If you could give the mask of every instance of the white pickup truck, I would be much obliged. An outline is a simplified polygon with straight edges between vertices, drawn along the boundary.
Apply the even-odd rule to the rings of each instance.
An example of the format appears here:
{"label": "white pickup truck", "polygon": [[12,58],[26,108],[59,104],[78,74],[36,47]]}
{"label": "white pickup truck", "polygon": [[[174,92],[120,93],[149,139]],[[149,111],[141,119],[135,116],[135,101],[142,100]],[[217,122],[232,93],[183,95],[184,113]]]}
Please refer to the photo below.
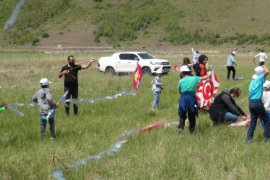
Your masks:
{"label": "white pickup truck", "polygon": [[114,53],[112,56],[106,57],[101,57],[98,62],[98,65],[99,71],[112,74],[121,73],[130,73],[134,72],[136,68],[138,63],[140,64],[142,68],[143,74],[155,74],[156,71],[160,68],[162,68],[164,74],[166,74],[170,71],[171,67],[171,66],[168,60],[157,59],[153,56],[150,54],[146,52],[116,52],[118,53]]}

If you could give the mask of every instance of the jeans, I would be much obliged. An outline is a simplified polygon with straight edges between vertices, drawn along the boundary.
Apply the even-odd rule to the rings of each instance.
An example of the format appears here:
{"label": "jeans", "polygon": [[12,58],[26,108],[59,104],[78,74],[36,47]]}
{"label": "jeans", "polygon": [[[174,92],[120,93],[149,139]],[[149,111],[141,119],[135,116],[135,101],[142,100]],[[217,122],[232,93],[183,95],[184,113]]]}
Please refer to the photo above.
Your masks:
{"label": "jeans", "polygon": [[[46,126],[47,123],[46,116],[41,115],[40,118],[40,130],[41,138],[43,138],[45,134]],[[50,131],[51,137],[53,137],[54,139],[55,135],[55,126],[54,117],[50,117],[48,121],[50,126]]]}
{"label": "jeans", "polygon": [[153,95],[154,97],[152,105],[152,109],[157,109],[158,108],[160,96],[161,92],[153,91]]}
{"label": "jeans", "polygon": [[[74,115],[78,115],[78,88],[71,88],[65,87],[64,90],[64,92],[68,91],[67,95],[66,96],[66,100],[69,100],[72,96],[73,102]],[[69,116],[70,102],[66,102],[65,105],[65,112],[67,116]]]}
{"label": "jeans", "polygon": [[185,93],[181,93],[181,96],[179,102],[178,115],[179,113],[179,124],[178,128],[181,132],[183,130],[185,125],[185,121],[188,114],[188,119],[190,124],[189,128],[189,132],[192,133],[194,133],[196,124],[196,116],[198,115],[197,104],[197,100],[195,94],[195,92],[183,92]]}
{"label": "jeans", "polygon": [[225,114],[223,118],[225,121],[228,120],[232,122],[233,123],[237,121],[238,117],[238,116],[233,114],[229,112],[225,113]]}
{"label": "jeans", "polygon": [[257,118],[258,120],[259,116],[264,124],[264,135],[265,141],[268,141],[270,137],[270,123],[269,118],[266,112],[263,104],[261,99],[257,100],[250,100],[249,104],[249,108],[251,117],[251,123],[248,130],[246,139],[247,143],[253,138],[254,133],[257,123]]}

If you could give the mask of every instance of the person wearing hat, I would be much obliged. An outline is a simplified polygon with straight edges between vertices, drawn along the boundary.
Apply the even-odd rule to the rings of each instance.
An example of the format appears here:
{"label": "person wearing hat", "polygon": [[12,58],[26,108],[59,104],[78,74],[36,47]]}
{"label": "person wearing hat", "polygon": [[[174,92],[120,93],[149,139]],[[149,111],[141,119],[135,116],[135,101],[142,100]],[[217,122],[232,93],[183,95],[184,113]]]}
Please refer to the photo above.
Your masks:
{"label": "person wearing hat", "polygon": [[197,100],[195,94],[197,84],[202,80],[205,80],[209,78],[211,74],[212,73],[208,71],[206,75],[201,77],[197,76],[193,76],[191,75],[191,71],[188,66],[183,66],[180,68],[180,72],[181,72],[183,76],[180,80],[178,84],[179,93],[180,95],[178,112],[179,116],[179,121],[178,132],[180,133],[184,130],[185,122],[188,114],[189,125],[190,124],[189,128],[189,132],[192,134],[194,133],[196,122],[196,116],[198,115],[197,104]]}
{"label": "person wearing hat", "polygon": [[248,131],[247,130],[246,143],[248,144],[250,143],[253,137],[257,122],[257,120],[259,117],[264,124],[264,138],[265,142],[269,141],[270,137],[270,122],[265,109],[262,98],[263,96],[263,86],[265,79],[265,78],[269,73],[269,72],[268,68],[264,65],[262,66],[257,66],[255,69],[255,73],[252,77],[252,79],[249,86],[249,109],[251,118],[251,122]]}
{"label": "person wearing hat", "polygon": [[50,126],[50,131],[51,139],[54,139],[55,137],[55,127],[54,112],[53,114],[55,108],[56,108],[59,106],[60,102],[55,103],[52,99],[52,94],[48,84],[52,83],[46,78],[42,78],[40,81],[40,83],[41,89],[38,90],[32,98],[32,101],[36,103],[38,103],[40,115],[40,131],[41,139],[43,139],[44,138],[47,120]]}
{"label": "person wearing hat", "polygon": [[261,50],[258,54],[254,56],[253,61],[255,63],[256,58],[259,57],[259,66],[261,66],[265,64],[265,60],[267,59],[267,56],[265,52],[263,51],[265,50]]}
{"label": "person wearing hat", "polygon": [[[66,95],[66,100],[70,99],[72,96],[73,100],[73,103],[74,115],[78,115],[78,71],[84,69],[88,69],[92,64],[92,63],[96,61],[97,60],[92,58],[86,65],[83,65],[75,64],[75,59],[73,55],[71,55],[67,57],[69,63],[62,67],[61,71],[59,72],[58,77],[61,78],[64,76],[64,92],[68,92],[67,97]],[[65,112],[67,116],[69,116],[70,102],[66,102],[65,107]]]}
{"label": "person wearing hat", "polygon": [[152,81],[151,80],[153,94],[154,100],[153,98],[152,109],[154,110],[158,108],[159,104],[159,103],[161,92],[163,89],[163,84],[161,80],[162,74],[163,76],[162,68],[160,68],[156,71],[156,75]]}
{"label": "person wearing hat", "polygon": [[211,120],[212,120],[213,126],[214,126],[221,123],[227,122],[232,123],[236,122],[239,116],[243,117],[242,118],[242,119],[246,119],[246,115],[242,109],[236,104],[235,100],[241,95],[241,90],[236,87],[229,90],[227,90],[223,91],[215,97],[214,101],[211,105],[208,112]]}
{"label": "person wearing hat", "polygon": [[228,54],[226,66],[227,66],[227,80],[231,79],[230,78],[230,75],[232,71],[232,79],[235,80],[235,77],[236,71],[234,66],[238,64],[237,63],[235,60],[236,52],[234,51],[233,50],[229,56]]}

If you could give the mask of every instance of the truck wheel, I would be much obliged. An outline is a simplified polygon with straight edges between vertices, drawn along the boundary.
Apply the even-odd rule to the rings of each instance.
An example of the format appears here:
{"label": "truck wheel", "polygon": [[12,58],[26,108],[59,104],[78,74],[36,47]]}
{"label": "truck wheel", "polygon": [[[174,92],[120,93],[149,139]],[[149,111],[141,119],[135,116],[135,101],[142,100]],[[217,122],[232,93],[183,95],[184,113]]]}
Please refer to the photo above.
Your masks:
{"label": "truck wheel", "polygon": [[151,74],[151,69],[148,67],[144,67],[142,70],[143,74],[147,75],[151,75],[152,73]]}
{"label": "truck wheel", "polygon": [[105,73],[108,74],[115,75],[115,71],[112,67],[108,67],[107,69],[106,67]]}

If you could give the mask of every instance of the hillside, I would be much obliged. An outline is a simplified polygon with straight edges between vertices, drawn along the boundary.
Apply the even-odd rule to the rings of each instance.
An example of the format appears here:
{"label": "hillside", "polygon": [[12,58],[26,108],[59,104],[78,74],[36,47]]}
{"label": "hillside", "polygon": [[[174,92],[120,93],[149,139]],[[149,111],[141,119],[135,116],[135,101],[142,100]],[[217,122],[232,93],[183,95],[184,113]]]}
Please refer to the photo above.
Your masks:
{"label": "hillside", "polygon": [[240,45],[245,44],[259,44],[265,46],[269,44],[270,40],[270,20],[268,17],[268,7],[270,7],[270,1],[264,0],[260,1],[248,0],[229,0],[225,1],[207,0],[203,1],[197,0],[171,0],[167,1],[159,0],[142,0],[138,1],[132,0],[128,1],[120,0],[55,0],[39,1],[29,0],[25,1],[18,14],[15,23],[4,31],[4,24],[12,14],[18,0],[2,0],[0,3],[0,11],[5,13],[0,14],[0,46],[56,46],[60,44],[63,46],[82,47],[105,46],[140,46],[140,47],[152,45],[152,47],[159,46],[166,44],[175,45],[180,45],[194,43],[202,43],[216,45],[227,43],[232,43]]}

